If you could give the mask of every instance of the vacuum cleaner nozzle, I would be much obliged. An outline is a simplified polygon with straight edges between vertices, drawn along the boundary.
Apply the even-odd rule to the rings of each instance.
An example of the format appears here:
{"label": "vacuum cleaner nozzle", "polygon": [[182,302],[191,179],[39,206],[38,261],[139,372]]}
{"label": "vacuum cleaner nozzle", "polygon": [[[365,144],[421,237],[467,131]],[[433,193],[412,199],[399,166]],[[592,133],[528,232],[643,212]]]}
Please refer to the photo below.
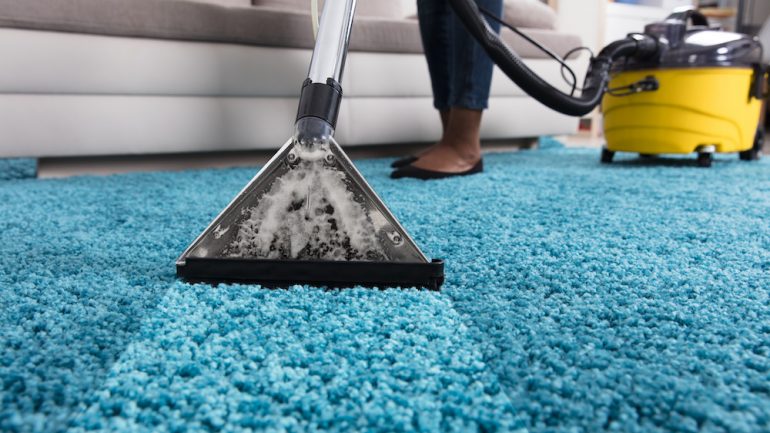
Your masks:
{"label": "vacuum cleaner nozzle", "polygon": [[[443,262],[428,260],[358,171],[334,139],[329,137],[324,143],[305,143],[295,138],[288,141],[247,186],[184,253],[177,262],[178,275],[189,280],[214,281],[245,281],[277,286],[300,283],[327,286],[418,286],[437,290],[443,281]],[[318,118],[306,118],[318,122]]]}

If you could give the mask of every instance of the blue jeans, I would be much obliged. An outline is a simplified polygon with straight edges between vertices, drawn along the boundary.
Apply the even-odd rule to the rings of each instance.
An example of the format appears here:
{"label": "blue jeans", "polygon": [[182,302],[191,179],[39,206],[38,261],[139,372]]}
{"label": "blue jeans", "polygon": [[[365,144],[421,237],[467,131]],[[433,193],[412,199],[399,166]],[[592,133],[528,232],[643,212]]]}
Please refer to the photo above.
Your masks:
{"label": "blue jeans", "polygon": [[[487,109],[493,69],[493,63],[483,49],[465,28],[446,0],[417,0],[417,5],[421,36],[431,78],[435,108],[442,111],[455,107],[477,110]],[[502,15],[503,0],[475,0],[479,5],[500,16]],[[499,24],[490,22],[490,26],[499,32]]]}

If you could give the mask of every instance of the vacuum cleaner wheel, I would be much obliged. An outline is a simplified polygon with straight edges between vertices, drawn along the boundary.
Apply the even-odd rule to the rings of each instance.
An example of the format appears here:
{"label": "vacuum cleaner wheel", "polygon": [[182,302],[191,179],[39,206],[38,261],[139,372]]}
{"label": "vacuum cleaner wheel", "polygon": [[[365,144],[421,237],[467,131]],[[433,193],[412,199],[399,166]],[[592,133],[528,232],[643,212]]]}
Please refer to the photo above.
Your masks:
{"label": "vacuum cleaner wheel", "polygon": [[756,132],[754,142],[752,148],[748,150],[740,152],[739,155],[740,160],[747,161],[754,161],[760,159],[764,143],[764,132],[762,128],[758,128]]}
{"label": "vacuum cleaner wheel", "polygon": [[601,163],[608,164],[612,163],[615,153],[615,152],[610,150],[605,147],[602,147],[600,159]]}
{"label": "vacuum cleaner wheel", "polygon": [[713,154],[710,152],[699,152],[697,158],[697,165],[700,167],[707,168],[712,166],[713,158]]}

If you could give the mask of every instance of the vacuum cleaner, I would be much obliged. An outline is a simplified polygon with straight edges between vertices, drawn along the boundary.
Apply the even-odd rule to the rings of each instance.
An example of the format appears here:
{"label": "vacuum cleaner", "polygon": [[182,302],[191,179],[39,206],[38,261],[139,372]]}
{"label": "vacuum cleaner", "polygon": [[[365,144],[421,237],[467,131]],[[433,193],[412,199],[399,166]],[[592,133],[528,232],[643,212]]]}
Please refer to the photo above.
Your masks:
{"label": "vacuum cleaner", "polygon": [[[763,143],[763,131],[758,127],[763,100],[766,96],[766,68],[761,64],[762,47],[758,41],[746,35],[709,29],[707,18],[691,9],[670,15],[666,22],[651,24],[645,32],[656,37],[662,46],[659,54],[649,59],[631,58],[614,66],[612,78],[602,104],[606,145],[602,152],[602,162],[611,162],[615,152],[636,152],[644,156],[668,153],[685,154],[696,152],[698,165],[705,167],[711,166],[713,153],[738,153],[741,160],[755,160],[759,158]],[[653,92],[635,91],[637,83],[656,81]],[[689,20],[694,25],[686,30],[685,25]]]}
{"label": "vacuum cleaner", "polygon": [[[293,136],[177,259],[177,275],[188,281],[259,283],[270,287],[303,284],[331,287],[360,286],[440,288],[444,280],[444,261],[427,257],[365,180],[333,137],[342,95],[342,76],[357,0],[325,0],[308,75],[302,86]],[[529,95],[556,111],[579,117],[590,112],[604,99],[608,144],[602,159],[611,160],[612,151],[659,153],[697,151],[701,154],[754,150],[749,130],[756,127],[759,114],[759,98],[765,95],[766,68],[760,64],[761,44],[748,36],[708,29],[703,17],[690,9],[676,12],[665,21],[647,27],[646,31],[612,43],[591,59],[583,86],[578,90],[574,79],[572,93],[563,92],[533,73],[488,24],[474,0],[448,0],[456,14],[501,70]],[[544,48],[547,53],[566,67],[563,59]],[[486,12],[489,19],[500,19]]]}
{"label": "vacuum cleaner", "polygon": [[[661,154],[687,154],[696,152],[698,165],[709,167],[714,153],[739,153],[741,160],[754,160],[759,158],[763,143],[763,131],[758,127],[763,99],[767,96],[768,67],[762,63],[762,45],[757,39],[746,35],[711,28],[706,17],[690,6],[677,9],[663,21],[648,25],[643,32],[611,43],[592,59],[580,95],[563,93],[535,75],[486,23],[483,12],[473,0],[448,0],[465,25],[501,69],[528,94],[554,110],[570,115],[583,116],[602,103],[606,144],[601,153],[601,162],[611,163],[616,152],[636,152],[645,157]],[[563,61],[546,50],[549,55]]]}

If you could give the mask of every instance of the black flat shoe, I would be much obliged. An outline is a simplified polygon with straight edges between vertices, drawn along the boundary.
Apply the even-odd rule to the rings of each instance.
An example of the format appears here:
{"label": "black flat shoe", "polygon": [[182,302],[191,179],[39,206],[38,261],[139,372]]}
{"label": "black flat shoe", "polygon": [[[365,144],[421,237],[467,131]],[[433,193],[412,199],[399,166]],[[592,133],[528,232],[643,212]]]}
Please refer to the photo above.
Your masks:
{"label": "black flat shoe", "polygon": [[483,160],[480,159],[473,167],[465,171],[457,173],[436,171],[418,168],[410,165],[397,169],[392,172],[390,177],[394,179],[407,178],[413,178],[425,180],[446,178],[471,175],[483,172]]}
{"label": "black flat shoe", "polygon": [[411,155],[400,159],[398,159],[392,163],[391,162],[391,167],[394,168],[401,168],[407,166],[420,159],[416,156]]}

